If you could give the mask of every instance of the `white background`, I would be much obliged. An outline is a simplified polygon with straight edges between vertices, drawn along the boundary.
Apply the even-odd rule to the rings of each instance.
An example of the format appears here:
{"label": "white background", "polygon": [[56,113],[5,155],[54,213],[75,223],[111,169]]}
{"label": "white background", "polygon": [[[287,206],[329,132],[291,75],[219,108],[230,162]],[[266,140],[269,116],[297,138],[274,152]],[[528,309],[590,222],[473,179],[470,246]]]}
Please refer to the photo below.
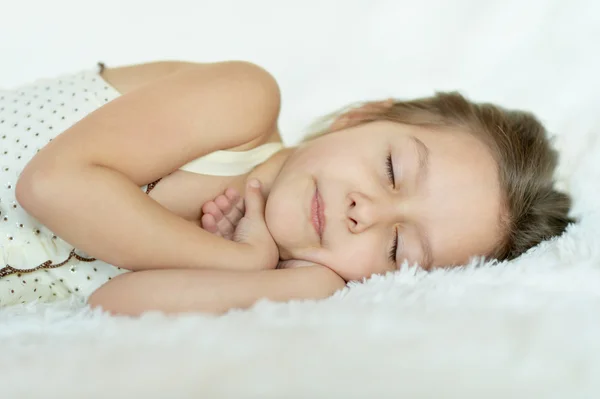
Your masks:
{"label": "white background", "polygon": [[598,110],[600,19],[600,4],[592,0],[514,0],[492,1],[466,0],[293,1],[169,0],[0,0],[0,88],[10,88],[42,78],[93,67],[100,60],[111,66],[155,60],[176,59],[202,62],[229,59],[250,60],[266,67],[280,82],[283,95],[281,126],[286,141],[293,141],[315,118],[349,102],[386,97],[410,97],[430,94],[437,90],[459,90],[477,100],[495,101],[507,106],[531,109],[553,130],[558,130],[575,119],[588,118]]}
{"label": "white background", "polygon": [[91,398],[121,397],[295,398],[596,398],[600,397],[600,323],[600,257],[598,212],[600,171],[600,142],[596,118],[600,105],[600,3],[596,0],[490,0],[297,1],[225,1],[221,0],[167,1],[0,0],[0,87],[12,87],[40,78],[91,68],[101,59],[110,66],[160,59],[203,61],[246,59],[263,65],[278,78],[283,92],[282,131],[292,141],[312,119],[348,102],[389,96],[408,97],[457,88],[477,100],[488,100],[533,110],[562,141],[559,148],[566,157],[575,199],[587,216],[560,239],[546,243],[507,266],[421,273],[408,269],[355,286],[325,301],[281,304],[262,302],[247,312],[234,311],[220,318],[195,315],[166,318],[151,313],[138,320],[114,318],[61,304],[0,309],[0,391],[4,398],[31,397]]}

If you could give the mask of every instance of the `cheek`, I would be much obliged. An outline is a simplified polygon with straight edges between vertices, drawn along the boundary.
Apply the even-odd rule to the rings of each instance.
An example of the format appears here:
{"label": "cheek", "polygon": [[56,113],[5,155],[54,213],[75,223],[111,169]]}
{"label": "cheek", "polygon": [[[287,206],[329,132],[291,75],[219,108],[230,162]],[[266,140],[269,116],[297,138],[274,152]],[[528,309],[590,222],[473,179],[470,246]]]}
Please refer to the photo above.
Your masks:
{"label": "cheek", "polygon": [[322,173],[325,171],[336,170],[340,168],[344,169],[351,165],[359,163],[356,158],[360,151],[354,151],[339,143],[333,142],[328,145],[324,143],[319,143],[319,145],[313,145],[295,153],[285,166],[292,174],[300,171],[312,173]]}
{"label": "cheek", "polygon": [[265,210],[265,221],[269,230],[278,244],[281,244],[281,241],[288,241],[293,237],[296,232],[289,228],[297,225],[292,219],[298,217],[297,212],[290,212],[289,199],[286,199],[283,191],[274,190],[270,193]]}
{"label": "cheek", "polygon": [[354,237],[355,239],[340,245],[330,251],[327,266],[347,281],[359,281],[372,275],[373,274],[386,272],[385,265],[381,265],[381,256],[377,256],[377,247],[372,239],[367,239],[367,237]]}

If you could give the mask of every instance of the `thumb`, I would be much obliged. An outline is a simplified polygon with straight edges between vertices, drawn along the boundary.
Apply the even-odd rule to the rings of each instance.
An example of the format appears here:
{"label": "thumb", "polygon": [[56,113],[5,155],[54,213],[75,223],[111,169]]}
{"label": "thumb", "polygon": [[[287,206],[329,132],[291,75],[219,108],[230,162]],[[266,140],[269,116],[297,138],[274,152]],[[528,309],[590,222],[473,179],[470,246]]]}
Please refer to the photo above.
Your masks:
{"label": "thumb", "polygon": [[260,188],[260,182],[256,179],[252,179],[247,183],[247,187],[245,197],[245,216],[252,218],[258,218],[262,219],[264,217],[265,201]]}

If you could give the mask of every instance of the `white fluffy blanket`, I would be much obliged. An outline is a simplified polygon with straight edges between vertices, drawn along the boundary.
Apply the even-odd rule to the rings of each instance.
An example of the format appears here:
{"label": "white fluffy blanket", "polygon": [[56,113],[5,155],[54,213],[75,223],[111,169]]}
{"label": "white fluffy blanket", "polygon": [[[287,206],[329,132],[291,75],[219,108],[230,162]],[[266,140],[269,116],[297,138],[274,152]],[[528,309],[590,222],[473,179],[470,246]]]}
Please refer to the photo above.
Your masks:
{"label": "white fluffy blanket", "polygon": [[171,317],[150,313],[138,319],[110,317],[74,302],[0,309],[0,397],[5,398],[356,398],[600,398],[600,217],[596,209],[600,196],[600,143],[597,116],[600,61],[597,50],[599,6],[593,1],[412,1],[282,2],[182,1],[158,2],[107,0],[84,6],[76,0],[57,0],[47,3],[13,2],[0,30],[0,37],[13,37],[16,45],[3,47],[0,86],[14,86],[37,78],[89,67],[98,59],[111,65],[163,58],[203,61],[230,58],[250,59],[266,66],[280,80],[284,102],[281,127],[288,141],[293,143],[312,118],[346,103],[362,99],[429,94],[434,90],[459,89],[471,97],[529,109],[538,114],[554,134],[562,155],[559,182],[575,196],[574,214],[582,219],[563,236],[539,246],[512,263],[478,265],[426,273],[412,268],[350,286],[327,300],[279,304],[262,301],[248,311],[233,311],[219,318],[200,314]]}

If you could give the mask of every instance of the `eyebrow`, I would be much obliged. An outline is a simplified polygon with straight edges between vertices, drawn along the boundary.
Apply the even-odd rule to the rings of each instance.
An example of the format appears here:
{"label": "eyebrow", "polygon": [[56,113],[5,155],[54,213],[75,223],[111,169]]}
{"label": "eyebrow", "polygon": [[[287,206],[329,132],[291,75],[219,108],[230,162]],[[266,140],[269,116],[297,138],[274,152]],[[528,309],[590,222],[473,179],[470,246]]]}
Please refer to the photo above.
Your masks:
{"label": "eyebrow", "polygon": [[[423,187],[424,183],[427,179],[429,172],[429,163],[430,153],[429,149],[421,140],[414,136],[410,136],[416,145],[418,154],[419,162],[417,181],[418,187]],[[427,232],[418,226],[417,229],[418,235],[421,242],[424,255],[421,266],[426,270],[430,269],[433,261],[433,257],[429,238]]]}
{"label": "eyebrow", "polygon": [[429,162],[430,152],[428,147],[419,139],[412,135],[411,138],[416,145],[418,154],[419,162],[419,167],[418,172],[417,181],[419,185],[423,185],[423,183],[427,178],[429,171]]}

